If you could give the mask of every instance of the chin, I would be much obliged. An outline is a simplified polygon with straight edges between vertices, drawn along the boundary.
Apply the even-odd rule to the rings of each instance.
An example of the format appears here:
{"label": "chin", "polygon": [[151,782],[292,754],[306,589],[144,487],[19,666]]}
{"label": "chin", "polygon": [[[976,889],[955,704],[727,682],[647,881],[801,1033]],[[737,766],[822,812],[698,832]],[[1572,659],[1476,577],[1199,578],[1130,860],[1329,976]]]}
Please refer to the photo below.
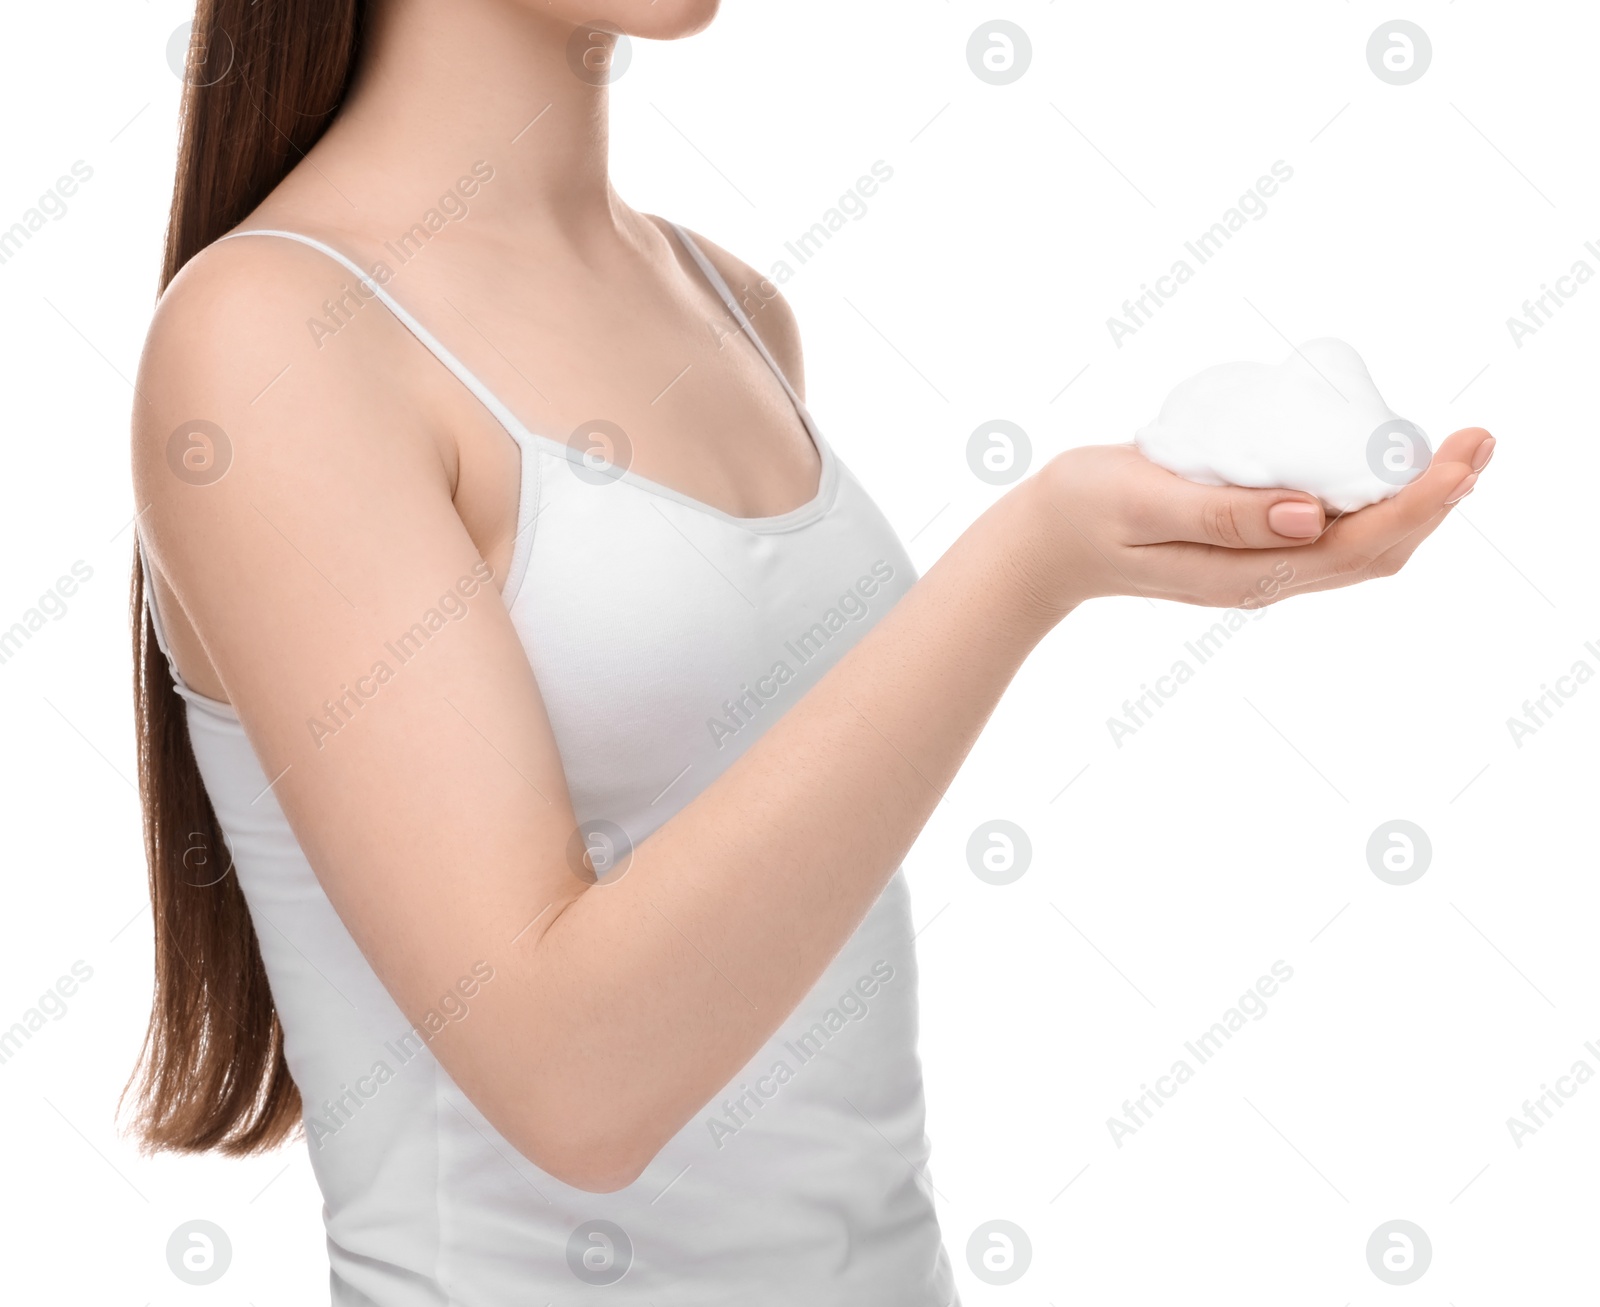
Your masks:
{"label": "chin", "polygon": [[593,23],[641,39],[670,40],[690,36],[706,28],[716,16],[721,0],[569,0],[548,0],[538,6],[547,15],[555,16],[576,25]]}

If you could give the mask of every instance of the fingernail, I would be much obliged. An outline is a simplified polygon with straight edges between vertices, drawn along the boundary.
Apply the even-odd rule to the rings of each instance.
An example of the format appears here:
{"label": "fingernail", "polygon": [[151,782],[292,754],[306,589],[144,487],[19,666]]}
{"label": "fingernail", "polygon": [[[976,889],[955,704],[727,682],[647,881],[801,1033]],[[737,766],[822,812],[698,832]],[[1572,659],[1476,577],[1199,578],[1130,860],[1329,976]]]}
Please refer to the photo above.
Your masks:
{"label": "fingernail", "polygon": [[1446,505],[1454,504],[1471,492],[1478,478],[1478,473],[1472,472],[1458,484],[1453,494],[1444,501]]}
{"label": "fingernail", "polygon": [[1315,505],[1302,501],[1284,501],[1270,506],[1267,516],[1268,524],[1273,531],[1282,536],[1296,538],[1315,536],[1321,529],[1321,517]]}
{"label": "fingernail", "polygon": [[1483,441],[1478,448],[1472,464],[1474,471],[1481,471],[1487,464],[1492,456],[1496,443],[1495,437],[1490,436]]}

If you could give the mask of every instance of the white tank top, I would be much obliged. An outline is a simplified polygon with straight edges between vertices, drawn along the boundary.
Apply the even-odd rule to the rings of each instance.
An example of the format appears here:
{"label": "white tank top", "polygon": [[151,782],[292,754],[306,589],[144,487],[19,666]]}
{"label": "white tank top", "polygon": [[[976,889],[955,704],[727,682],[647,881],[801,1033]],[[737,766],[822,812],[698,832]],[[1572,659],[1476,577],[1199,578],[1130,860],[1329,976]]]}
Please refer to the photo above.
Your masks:
{"label": "white tank top", "polygon": [[[568,1187],[523,1158],[456,1087],[388,994],[324,894],[231,708],[185,687],[167,654],[200,771],[251,913],[283,1030],[288,1065],[302,1095],[309,1156],[323,1194],[334,1307],[521,1307],[546,1303],[715,1307],[949,1307],[958,1300],[933,1209],[917,1038],[917,976],[907,885],[900,870],[789,1021],[624,1190],[600,1196]],[[545,700],[578,819],[594,848],[641,842],[704,789],[914,584],[913,567],[887,520],[834,454],[722,278],[684,230],[673,230],[787,390],[822,458],[814,500],[778,517],[738,518],[529,430],[417,321],[340,252],[296,232],[236,232],[298,239],[343,263],[483,402],[521,448],[521,495],[516,545],[503,596]]]}

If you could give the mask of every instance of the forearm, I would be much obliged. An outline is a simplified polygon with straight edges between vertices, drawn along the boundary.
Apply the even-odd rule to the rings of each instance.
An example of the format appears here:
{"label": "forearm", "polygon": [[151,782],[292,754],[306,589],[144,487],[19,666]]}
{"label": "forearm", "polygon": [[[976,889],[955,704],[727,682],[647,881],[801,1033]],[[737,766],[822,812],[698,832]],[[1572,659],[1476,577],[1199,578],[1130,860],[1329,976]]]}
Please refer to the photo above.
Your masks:
{"label": "forearm", "polygon": [[617,1131],[665,1139],[739,1069],[800,1001],[872,905],[947,788],[1018,666],[1061,614],[1040,598],[1028,519],[1037,510],[1027,493],[1013,492],[980,518],[879,624],[715,782],[638,848],[621,880],[586,891],[568,903],[526,954],[529,982],[540,994],[541,1044],[572,1051],[554,1074],[603,1097]]}

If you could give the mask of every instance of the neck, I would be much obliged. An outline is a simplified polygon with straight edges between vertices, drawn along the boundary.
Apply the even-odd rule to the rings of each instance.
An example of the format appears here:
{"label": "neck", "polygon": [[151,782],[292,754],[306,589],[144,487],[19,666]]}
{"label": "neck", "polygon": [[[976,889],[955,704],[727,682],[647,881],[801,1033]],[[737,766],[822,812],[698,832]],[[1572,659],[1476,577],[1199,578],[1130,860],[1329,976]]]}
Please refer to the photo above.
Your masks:
{"label": "neck", "polygon": [[[581,249],[611,242],[632,228],[633,215],[612,190],[608,170],[608,91],[599,72],[582,76],[583,50],[575,66],[567,53],[574,39],[572,26],[503,0],[372,0],[371,22],[351,90],[335,122],[312,154],[317,170],[342,198],[328,205],[353,226],[384,225],[422,210],[480,160],[494,168],[494,179],[474,202],[474,227],[520,241],[554,239]],[[608,57],[609,37],[583,38],[590,67]]]}

